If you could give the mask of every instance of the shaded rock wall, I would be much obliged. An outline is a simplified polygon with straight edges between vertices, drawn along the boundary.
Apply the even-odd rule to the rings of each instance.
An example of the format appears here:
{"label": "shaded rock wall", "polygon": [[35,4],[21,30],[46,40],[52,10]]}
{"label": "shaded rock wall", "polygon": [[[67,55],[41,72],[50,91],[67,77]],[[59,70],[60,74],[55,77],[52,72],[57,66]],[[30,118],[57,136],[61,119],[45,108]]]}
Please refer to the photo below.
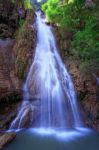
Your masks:
{"label": "shaded rock wall", "polygon": [[[24,17],[20,16],[19,17],[18,11],[19,13],[19,8],[14,5],[10,0],[8,3],[8,5],[5,4],[4,1],[0,2],[0,20],[1,18],[0,26],[3,26],[0,29],[0,37],[3,39],[0,39],[0,101],[3,100],[3,101],[6,99],[12,99],[11,97],[15,96],[16,99],[20,98],[21,95],[22,98],[22,85],[26,76],[28,70],[31,63],[32,54],[35,46],[35,33],[33,25],[32,27],[35,18],[35,14],[33,9],[31,10],[27,10],[26,17],[25,14],[25,10],[23,11],[22,12],[23,8],[21,8],[22,14],[23,15],[24,13]],[[20,25],[18,25],[18,24],[21,19],[23,19],[23,23]],[[6,26],[8,29],[6,34],[4,26]],[[13,20],[13,22],[13,26],[10,21],[11,20]],[[11,37],[8,33],[7,35],[8,32],[11,33],[12,36]],[[14,35],[12,34],[16,32],[16,36],[13,36]],[[14,32],[13,32],[12,32],[11,28],[13,28]],[[18,94],[20,95],[18,98],[17,95]],[[12,19],[12,16],[14,16],[14,18]]]}
{"label": "shaded rock wall", "polygon": [[55,35],[56,39],[56,42],[58,46],[58,51],[59,49],[60,54],[64,61],[65,56],[71,55],[70,50],[70,44],[72,37],[73,33],[72,35],[72,32],[70,32],[67,30],[65,30],[65,31],[54,25],[53,27],[53,31]]}
{"label": "shaded rock wall", "polygon": [[[26,27],[30,24],[28,23],[26,23],[23,28],[22,34],[26,34],[24,36],[24,38],[22,38],[22,35],[15,40],[8,39],[2,40],[0,40],[0,99],[3,99],[3,97],[13,94],[17,91],[20,95],[22,90],[21,90],[23,82],[23,80],[26,75],[26,73],[31,63],[31,61],[33,50],[35,45],[34,40],[34,30],[31,29],[32,28]],[[30,31],[32,30],[32,32]],[[26,40],[25,38],[26,36]]]}
{"label": "shaded rock wall", "polygon": [[20,86],[20,82],[18,78],[15,74],[15,68],[14,63],[15,65],[15,60],[13,48],[15,41],[10,39],[6,39],[4,40],[0,40],[0,100],[3,100],[3,98],[8,96],[9,95],[15,94],[15,92],[18,93],[22,92],[19,90],[21,89]]}
{"label": "shaded rock wall", "polygon": [[13,4],[10,0],[7,4],[5,0],[3,1],[1,1],[0,4],[0,38],[6,38],[10,37],[11,38],[13,37],[15,32],[18,27],[19,22],[18,13],[17,9],[16,9],[14,4]]}
{"label": "shaded rock wall", "polygon": [[[23,85],[25,79],[30,66],[34,51],[36,37],[35,36],[34,25],[33,25],[35,17],[35,14],[33,10],[27,10],[27,12],[25,18],[23,18],[23,21],[21,25],[14,28],[11,24],[8,24],[9,20],[13,16],[17,16],[13,19],[17,19],[18,11],[10,5],[7,8],[3,7],[2,9],[1,4],[2,4],[0,1],[0,16],[1,20],[0,25],[4,25],[3,28],[0,28],[0,39],[1,37],[0,41],[0,130],[4,130],[8,128],[11,122],[15,117],[17,113],[17,109],[23,97],[22,85]],[[17,25],[18,20],[14,21],[14,26],[15,24]],[[13,32],[9,29],[13,27]],[[7,28],[6,32],[4,26],[8,27]],[[11,36],[8,34],[7,33],[11,33]],[[6,8],[6,13],[5,11]],[[10,8],[10,13],[9,11]]]}

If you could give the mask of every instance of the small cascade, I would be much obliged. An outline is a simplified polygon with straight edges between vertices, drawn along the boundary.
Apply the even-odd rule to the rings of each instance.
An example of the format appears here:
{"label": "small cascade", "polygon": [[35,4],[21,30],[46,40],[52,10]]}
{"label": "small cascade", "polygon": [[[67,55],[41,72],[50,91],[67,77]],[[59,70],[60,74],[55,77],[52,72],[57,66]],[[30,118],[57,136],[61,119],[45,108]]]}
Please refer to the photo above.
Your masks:
{"label": "small cascade", "polygon": [[35,56],[32,62],[26,81],[24,87],[24,97],[23,102],[20,108],[17,116],[12,123],[10,127],[10,129],[18,129],[31,126],[32,128],[35,124],[36,127],[47,128],[54,128],[52,129],[59,128],[63,129],[66,128],[71,128],[82,127],[82,123],[80,117],[77,104],[76,96],[73,84],[71,77],[62,61],[58,52],[56,44],[55,39],[50,26],[49,26],[45,23],[45,19],[40,11],[36,12],[37,17],[36,19],[37,39],[37,43],[35,52]]}

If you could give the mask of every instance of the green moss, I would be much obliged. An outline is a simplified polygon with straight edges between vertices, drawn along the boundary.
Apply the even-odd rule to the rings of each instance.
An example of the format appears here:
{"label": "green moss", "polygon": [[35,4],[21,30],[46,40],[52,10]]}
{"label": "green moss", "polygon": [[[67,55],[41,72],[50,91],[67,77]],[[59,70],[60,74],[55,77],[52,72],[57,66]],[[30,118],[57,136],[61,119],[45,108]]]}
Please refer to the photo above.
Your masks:
{"label": "green moss", "polygon": [[26,66],[26,65],[19,57],[16,61],[16,66],[17,74],[20,79],[23,79],[24,78],[24,74]]}
{"label": "green moss", "polygon": [[27,9],[32,9],[32,4],[31,6],[30,0],[24,0],[24,7]]}

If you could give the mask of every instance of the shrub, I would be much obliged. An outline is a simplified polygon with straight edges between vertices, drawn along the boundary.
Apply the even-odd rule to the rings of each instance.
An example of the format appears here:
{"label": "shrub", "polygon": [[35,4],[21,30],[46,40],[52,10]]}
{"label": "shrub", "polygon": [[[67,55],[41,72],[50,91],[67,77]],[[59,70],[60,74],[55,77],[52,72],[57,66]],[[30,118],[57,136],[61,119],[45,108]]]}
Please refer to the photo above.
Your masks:
{"label": "shrub", "polygon": [[48,2],[43,5],[42,8],[44,12],[45,12],[47,16],[49,21],[56,24],[62,28],[62,30],[66,31],[65,28],[73,33],[73,37],[71,43],[71,50],[73,54],[81,59],[81,68],[84,68],[84,65],[86,69],[90,68],[97,68],[98,65],[99,67],[99,31],[99,20],[98,16],[99,12],[99,5],[92,9],[86,9],[84,5],[85,4],[85,0],[67,0],[60,2],[60,0],[48,0]]}

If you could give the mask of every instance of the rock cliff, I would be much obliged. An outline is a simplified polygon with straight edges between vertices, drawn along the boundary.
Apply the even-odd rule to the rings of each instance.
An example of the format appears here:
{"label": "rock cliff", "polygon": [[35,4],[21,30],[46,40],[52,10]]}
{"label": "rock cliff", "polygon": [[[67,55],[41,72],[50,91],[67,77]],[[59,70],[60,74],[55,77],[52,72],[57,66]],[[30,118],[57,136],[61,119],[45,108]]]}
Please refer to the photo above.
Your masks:
{"label": "rock cliff", "polygon": [[[1,18],[0,27],[0,130],[4,130],[8,128],[10,123],[16,115],[17,113],[17,109],[19,105],[22,100],[23,95],[22,94],[22,87],[28,71],[29,67],[31,63],[32,56],[35,45],[35,39],[36,39],[35,35],[34,24],[35,14],[33,9],[25,11],[25,10],[21,12],[23,12],[22,19],[19,15],[19,8],[17,7],[15,8],[13,4],[9,2],[9,6],[5,5],[6,4],[0,2],[0,20]],[[20,24],[20,20],[22,21]],[[9,21],[12,20],[12,22]],[[6,26],[6,31],[5,29]]]}
{"label": "rock cliff", "polygon": [[97,77],[98,75],[99,77],[99,72],[96,72],[92,73],[88,72],[87,74],[80,70],[79,67],[81,63],[81,61],[79,58],[75,58],[71,51],[71,45],[72,36],[72,32],[64,31],[63,33],[58,27],[54,26],[54,32],[56,36],[56,43],[58,44],[59,50],[60,53],[66,66],[72,77],[76,91],[78,99],[78,101],[82,109],[81,108],[82,117],[83,115],[83,120],[86,126],[93,128],[99,131],[99,84],[96,79],[94,75],[95,73]]}

